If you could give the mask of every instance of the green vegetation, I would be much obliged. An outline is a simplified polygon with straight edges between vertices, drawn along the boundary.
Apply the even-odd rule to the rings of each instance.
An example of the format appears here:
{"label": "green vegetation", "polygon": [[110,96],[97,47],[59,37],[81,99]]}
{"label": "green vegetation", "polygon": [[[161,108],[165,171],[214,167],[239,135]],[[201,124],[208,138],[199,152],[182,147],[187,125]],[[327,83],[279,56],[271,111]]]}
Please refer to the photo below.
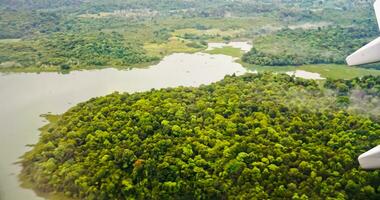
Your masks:
{"label": "green vegetation", "polygon": [[346,107],[351,112],[365,116],[369,116],[375,120],[380,122],[380,76],[364,76],[366,77],[357,78],[350,80],[334,80],[328,79],[325,83],[325,87],[333,90],[337,92],[339,96],[337,101],[342,105]]}
{"label": "green vegetation", "polygon": [[[321,51],[327,50],[324,46],[319,46],[321,38],[332,37],[323,44],[330,44],[329,50],[322,57],[323,62],[341,63],[343,55],[368,39],[368,37],[362,37],[346,45],[339,38],[345,36],[351,38],[350,31],[334,36],[340,29],[327,30],[323,29],[321,33],[310,34],[301,30],[276,32],[282,28],[289,27],[300,27],[304,29],[326,25],[350,27],[355,30],[353,34],[367,34],[367,29],[360,29],[356,30],[358,26],[368,27],[375,23],[366,20],[374,17],[370,3],[357,0],[344,0],[337,2],[333,0],[321,1],[279,1],[270,3],[256,0],[239,0],[235,1],[219,0],[208,1],[200,0],[185,1],[179,0],[147,0],[107,1],[95,0],[90,2],[84,1],[63,0],[59,2],[50,0],[36,1],[15,0],[0,2],[0,71],[50,71],[88,69],[109,67],[126,68],[148,64],[174,52],[195,52],[205,50],[205,42],[214,41],[222,42],[237,39],[247,39],[258,38],[257,52],[253,51],[245,56],[244,60],[250,63],[261,64],[280,64],[321,63],[312,58],[322,55]],[[294,58],[293,47],[299,47],[292,40],[299,36],[304,38],[300,45],[311,39],[317,46],[307,45],[302,49],[305,54],[300,56],[299,60]],[[264,46],[272,43],[273,36],[279,37],[280,44],[288,51],[284,54],[282,48],[272,55],[267,53],[268,49]],[[256,55],[267,57],[272,61],[259,62]],[[65,42],[72,39],[77,42],[73,44],[58,44],[61,40]],[[331,41],[337,41],[337,50],[333,49]],[[237,52],[220,52],[224,53],[237,55]],[[101,48],[99,52],[93,48]],[[365,19],[360,22],[356,19]]]}
{"label": "green vegetation", "polygon": [[241,49],[228,46],[224,46],[226,47],[218,48],[217,48],[210,50],[205,51],[206,53],[213,54],[221,54],[230,56],[240,58],[244,53]]}
{"label": "green vegetation", "polygon": [[147,52],[148,54],[152,55],[161,56],[168,55],[174,53],[193,53],[199,51],[205,47],[203,46],[194,46],[196,47],[189,45],[192,43],[176,38],[171,38],[165,43],[148,43],[144,44],[144,48]]}
{"label": "green vegetation", "polygon": [[349,80],[334,80],[328,79],[325,84],[325,87],[328,88],[333,89],[338,91],[339,95],[347,96],[351,93],[353,89],[358,89],[363,90],[364,94],[369,95],[376,96],[380,96],[380,76],[364,76],[366,77],[362,77]]}
{"label": "green vegetation", "polygon": [[[238,37],[246,31],[242,28],[237,30],[235,26],[234,29],[228,29],[224,30],[218,29],[211,29],[207,27],[204,27],[208,29],[194,29],[196,28],[181,29],[177,30],[172,34],[178,37],[185,38],[191,38],[206,39],[210,41],[219,42],[228,41],[229,39]],[[243,21],[244,20],[241,20],[237,22],[241,27],[245,27],[242,25]]]}
{"label": "green vegetation", "polygon": [[85,35],[79,34],[54,34],[46,38],[41,38],[37,40],[32,40],[8,43],[4,46],[0,46],[0,51],[4,52],[0,59],[0,63],[14,62],[13,66],[8,67],[27,67],[32,66],[44,68],[60,67],[63,70],[68,70],[72,68],[94,68],[94,66],[130,66],[135,64],[151,62],[159,59],[156,57],[147,56],[142,48],[140,48],[135,44],[128,44],[120,34],[116,33],[101,33],[97,34],[89,34]]}
{"label": "green vegetation", "polygon": [[[341,80],[367,75],[380,75],[380,71],[343,66],[346,56],[379,35],[372,9],[372,1],[354,0],[295,1],[229,0],[90,0],[6,0],[0,2],[0,72],[22,72],[63,71],[114,67],[123,69],[147,65],[175,52],[222,54],[238,58],[243,65],[261,72],[266,71],[279,72],[301,70],[318,73],[329,79],[319,82],[299,79],[285,75],[262,73],[257,75],[229,76],[217,83],[197,88],[182,87],[131,94],[114,94],[89,100],[58,116],[47,116],[50,123],[42,128],[39,142],[22,157],[22,179],[25,187],[32,188],[47,198],[67,199],[359,199],[380,199],[379,171],[365,171],[358,166],[357,156],[380,143],[380,81],[379,77],[368,76],[349,80]],[[207,51],[207,42],[223,42],[253,39],[254,48],[245,54],[239,49],[228,46]],[[363,67],[380,68],[378,64]]]}
{"label": "green vegetation", "polygon": [[[160,0],[156,1],[147,0],[111,1],[93,1],[89,2],[66,0],[60,2],[50,1],[32,1],[17,0],[10,2],[0,2],[0,71],[50,71],[88,69],[109,67],[126,68],[143,65],[158,60],[164,56],[176,52],[193,52],[205,50],[205,41],[197,38],[185,39],[181,35],[177,35],[176,30],[191,29],[206,31],[210,29],[209,40],[219,40],[224,38],[249,24],[256,27],[264,25],[275,20],[270,17],[259,16],[251,19],[246,16],[241,18],[223,18],[227,11],[224,7],[230,5],[228,1],[218,0],[211,3],[198,0],[189,2]],[[234,33],[233,37],[240,37]]]}
{"label": "green vegetation", "polygon": [[368,27],[368,25],[363,25],[362,27],[358,26],[346,28],[338,27],[329,27],[305,30],[301,29],[285,29],[270,35],[263,36],[255,39],[253,42],[254,46],[251,51],[244,55],[242,59],[245,62],[252,64],[271,66],[279,66],[327,63],[344,64],[347,56],[370,41],[378,35],[378,28],[376,25]]}
{"label": "green vegetation", "polygon": [[[285,75],[260,74],[258,75],[248,74],[240,77],[229,76],[217,83],[197,88],[182,87],[170,89],[152,90],[148,92],[129,94],[114,93],[105,97],[94,98],[69,110],[44,128],[39,141],[32,150],[24,155],[22,162],[23,167],[22,174],[24,181],[31,183],[34,189],[45,192],[57,192],[69,197],[85,199],[359,199],[380,199],[379,171],[363,171],[358,165],[357,156],[380,143],[380,124],[347,109],[351,100],[341,102],[341,86],[335,87],[334,83],[356,83],[347,89],[356,89],[367,88],[361,92],[368,93],[375,87],[379,91],[379,78],[369,77],[347,81],[329,81],[326,85],[327,89],[320,87],[317,82],[299,79]],[[336,96],[330,91],[338,89]]]}
{"label": "green vegetation", "polygon": [[359,67],[351,67],[346,65],[326,64],[311,65],[291,66],[265,66],[253,65],[242,62],[240,63],[252,71],[256,71],[261,73],[266,72],[282,72],[280,73],[298,70],[302,70],[306,71],[320,74],[322,77],[334,79],[352,79],[357,77],[361,77],[369,75],[375,75],[380,76],[380,70],[371,69],[367,69]]}
{"label": "green vegetation", "polygon": [[359,67],[351,67],[344,65],[337,65],[332,64],[328,65],[309,65],[297,67],[297,69],[299,69],[307,71],[321,74],[324,77],[326,77],[334,79],[349,79],[371,75],[380,76],[380,70],[370,69],[366,69]]}
{"label": "green vegetation", "polygon": [[[221,41],[225,39],[231,39],[232,37],[226,35],[238,30],[250,22],[255,25],[262,25],[270,20],[264,19],[226,19],[224,23],[220,23],[223,19],[202,19],[198,18],[182,19],[159,19],[156,21],[144,21],[140,23],[135,22],[131,23],[128,19],[109,18],[91,19],[84,19],[80,18],[69,22],[74,30],[45,34],[41,34],[35,35],[31,38],[15,39],[8,39],[0,40],[0,71],[12,71],[16,72],[21,71],[61,71],[63,65],[70,66],[70,70],[102,68],[107,67],[125,68],[148,64],[152,61],[156,61],[169,54],[179,52],[190,53],[202,51],[207,47],[207,41]],[[211,30],[199,30],[211,34],[199,36],[190,34],[181,35],[181,31],[177,32],[174,30],[185,30],[192,27],[200,29],[207,27]],[[216,34],[214,34],[217,27],[224,28]],[[241,35],[234,35],[235,38]]]}

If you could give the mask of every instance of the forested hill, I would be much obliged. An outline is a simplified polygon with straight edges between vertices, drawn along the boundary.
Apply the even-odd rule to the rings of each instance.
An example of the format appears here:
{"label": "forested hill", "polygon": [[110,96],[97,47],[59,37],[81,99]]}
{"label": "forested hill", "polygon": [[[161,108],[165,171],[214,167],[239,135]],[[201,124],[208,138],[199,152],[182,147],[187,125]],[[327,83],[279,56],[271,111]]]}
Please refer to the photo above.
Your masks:
{"label": "forested hill", "polygon": [[[379,171],[366,171],[361,169],[357,161],[357,156],[380,143],[380,124],[350,112],[338,101],[341,96],[349,93],[339,93],[340,88],[378,88],[376,77],[368,77],[350,82],[329,81],[328,89],[322,88],[317,82],[294,78],[286,75],[250,74],[240,77],[230,76],[217,83],[197,88],[182,87],[131,94],[114,93],[105,97],[94,98],[71,109],[63,115],[59,116],[44,128],[39,141],[32,150],[24,155],[22,162],[23,167],[22,174],[24,181],[31,183],[37,190],[45,192],[58,192],[70,197],[85,199],[347,199],[380,199]],[[331,91],[337,91],[339,96],[335,95]]]}

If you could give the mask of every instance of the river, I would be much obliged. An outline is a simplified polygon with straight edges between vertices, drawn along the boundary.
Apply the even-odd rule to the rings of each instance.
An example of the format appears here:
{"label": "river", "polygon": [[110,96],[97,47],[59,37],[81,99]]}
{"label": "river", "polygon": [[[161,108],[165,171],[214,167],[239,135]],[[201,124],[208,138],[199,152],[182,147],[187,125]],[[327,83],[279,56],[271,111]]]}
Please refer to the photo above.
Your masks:
{"label": "river", "polygon": [[21,188],[17,176],[20,171],[20,166],[14,163],[30,148],[25,145],[37,143],[39,133],[38,128],[47,123],[40,115],[50,112],[56,114],[62,113],[76,104],[87,100],[93,97],[106,95],[115,91],[126,92],[146,91],[155,88],[160,88],[180,86],[198,86],[202,84],[208,84],[220,80],[226,75],[235,73],[240,74],[247,72],[240,64],[234,62],[235,58],[222,55],[211,55],[203,53],[188,54],[178,53],[166,57],[158,64],[147,68],[122,71],[114,69],[108,69],[85,71],[76,71],[68,74],[48,73],[22,73],[0,74],[0,124],[1,128],[0,151],[0,200],[32,200],[41,199],[31,190]]}

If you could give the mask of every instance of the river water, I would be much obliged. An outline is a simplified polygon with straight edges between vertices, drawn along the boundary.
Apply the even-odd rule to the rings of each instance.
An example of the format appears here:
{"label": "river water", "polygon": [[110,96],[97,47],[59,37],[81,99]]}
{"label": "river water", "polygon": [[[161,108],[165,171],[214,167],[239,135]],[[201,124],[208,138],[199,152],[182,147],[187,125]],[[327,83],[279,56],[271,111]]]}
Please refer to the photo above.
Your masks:
{"label": "river water", "polygon": [[202,84],[207,84],[220,80],[226,75],[235,73],[242,74],[247,71],[239,64],[234,62],[235,58],[222,55],[212,55],[201,53],[189,54],[177,53],[166,57],[158,64],[149,68],[121,71],[114,69],[108,69],[85,71],[76,71],[68,74],[48,73],[28,73],[0,74],[0,125],[1,129],[0,136],[0,200],[30,200],[41,199],[31,190],[21,188],[17,176],[20,171],[20,165],[14,164],[22,154],[28,150],[27,144],[33,144],[37,142],[39,133],[38,129],[46,123],[40,115],[50,112],[54,114],[62,113],[76,104],[87,100],[93,97],[106,95],[115,91],[126,92],[146,91],[152,88],[160,88],[180,86],[198,86]]}
{"label": "river water", "polygon": [[292,71],[286,72],[287,75],[292,76],[293,76],[305,79],[319,80],[323,80],[326,78],[320,77],[322,76],[318,73],[309,72],[302,70],[295,70],[297,71]]}
{"label": "river water", "polygon": [[241,49],[243,52],[247,52],[251,50],[252,46],[253,45],[248,42],[242,41],[243,42],[239,42],[231,41],[233,42],[225,43],[209,43],[208,46],[207,50],[212,50],[217,48],[230,47]]}

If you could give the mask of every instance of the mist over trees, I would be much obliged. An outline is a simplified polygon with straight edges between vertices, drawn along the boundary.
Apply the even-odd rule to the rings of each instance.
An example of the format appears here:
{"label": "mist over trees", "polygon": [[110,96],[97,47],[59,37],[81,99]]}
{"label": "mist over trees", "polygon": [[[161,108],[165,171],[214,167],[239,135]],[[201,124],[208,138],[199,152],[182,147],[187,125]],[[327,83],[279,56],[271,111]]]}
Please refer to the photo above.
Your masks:
{"label": "mist over trees", "polygon": [[324,83],[325,87],[331,89],[336,92],[337,98],[337,103],[341,106],[346,108],[349,112],[369,117],[377,121],[380,121],[380,76],[365,76],[363,77],[357,78],[349,80],[335,80],[329,79]]}

